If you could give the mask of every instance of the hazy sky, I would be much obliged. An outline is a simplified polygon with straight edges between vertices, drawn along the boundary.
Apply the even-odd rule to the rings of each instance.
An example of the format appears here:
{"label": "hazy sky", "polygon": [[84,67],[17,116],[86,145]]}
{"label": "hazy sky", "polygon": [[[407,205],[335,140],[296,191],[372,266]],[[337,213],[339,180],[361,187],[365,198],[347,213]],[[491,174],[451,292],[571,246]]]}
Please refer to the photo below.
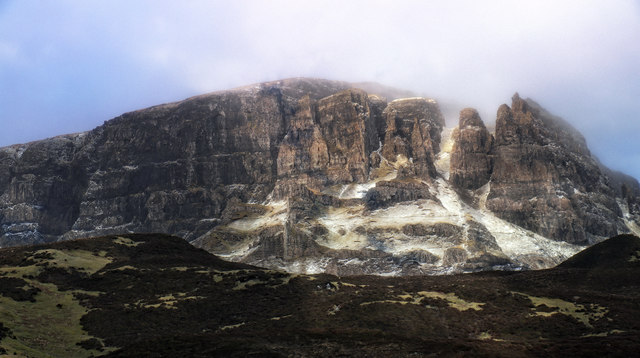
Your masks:
{"label": "hazy sky", "polygon": [[0,146],[24,142],[66,133],[88,130],[121,113],[206,92],[288,77],[307,76],[352,81],[374,81],[414,91],[460,107],[477,107],[486,122],[493,122],[499,104],[508,103],[516,90],[569,121],[584,134],[591,149],[605,164],[640,178],[640,20],[640,1],[398,1],[272,1],[113,1],[72,1],[0,0]]}

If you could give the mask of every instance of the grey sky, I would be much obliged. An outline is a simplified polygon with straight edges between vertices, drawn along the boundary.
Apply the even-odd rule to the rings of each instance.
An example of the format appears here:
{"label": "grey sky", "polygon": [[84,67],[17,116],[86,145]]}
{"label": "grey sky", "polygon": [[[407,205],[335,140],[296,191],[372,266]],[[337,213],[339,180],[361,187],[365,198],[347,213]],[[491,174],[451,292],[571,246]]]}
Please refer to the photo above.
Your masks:
{"label": "grey sky", "polygon": [[636,108],[640,94],[640,3],[636,1],[237,1],[0,1],[0,146],[90,129],[124,112],[215,90],[286,77],[306,76],[353,81],[374,81],[428,95],[455,107],[477,107],[486,122],[493,122],[500,103],[508,103],[516,90],[569,121],[584,134],[593,152],[608,166],[640,177],[640,119]]}

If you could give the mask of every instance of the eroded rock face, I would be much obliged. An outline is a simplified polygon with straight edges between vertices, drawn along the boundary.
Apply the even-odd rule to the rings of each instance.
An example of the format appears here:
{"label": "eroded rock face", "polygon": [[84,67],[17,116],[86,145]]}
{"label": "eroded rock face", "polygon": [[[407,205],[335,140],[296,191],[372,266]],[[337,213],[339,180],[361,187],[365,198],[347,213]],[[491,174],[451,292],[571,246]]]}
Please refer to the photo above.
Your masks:
{"label": "eroded rock face", "polygon": [[[202,235],[219,224],[227,204],[236,200],[243,202],[264,202],[275,187],[284,200],[288,189],[303,185],[317,191],[334,184],[366,182],[369,177],[373,150],[378,150],[385,135],[386,119],[382,113],[387,104],[385,98],[354,89],[350,83],[311,79],[292,79],[278,81],[195,97],[181,102],[162,105],[122,115],[87,133],[4,148],[0,152],[0,218],[2,245],[14,245],[130,231],[161,231],[179,235],[191,240]],[[387,96],[399,92],[386,88]]]}
{"label": "eroded rock face", "polygon": [[307,182],[315,188],[336,184],[365,182],[368,178],[369,170],[369,156],[378,144],[378,135],[370,108],[367,94],[360,90],[347,90],[322,99],[316,102],[307,97],[300,100],[298,107],[279,149],[277,171],[280,178],[290,178],[305,175],[314,177],[314,183]]}
{"label": "eroded rock face", "polygon": [[493,168],[493,137],[486,128],[477,111],[471,108],[465,108],[460,113],[459,127],[452,133],[454,144],[451,154],[450,165],[450,181],[459,188],[474,190],[479,188],[486,184],[490,179]]}
{"label": "eroded rock face", "polygon": [[[436,102],[425,98],[393,99],[395,91],[366,83],[392,101],[342,82],[306,79],[290,79],[209,94],[122,115],[89,132],[0,149],[0,245],[6,246],[129,232],[161,232],[182,236],[193,244],[234,261],[297,272],[326,272],[340,275],[357,274],[410,275],[553,266],[583,247],[571,244],[590,242],[616,231],[627,232],[640,215],[637,181],[619,176],[613,185],[594,163],[581,136],[561,120],[550,115],[534,103],[515,98],[512,107],[500,108],[495,142],[474,110],[463,110],[451,153],[449,144],[439,149],[444,121]],[[439,171],[450,167],[450,183],[434,169],[437,160]]]}
{"label": "eroded rock face", "polygon": [[386,130],[382,154],[388,161],[396,161],[400,158],[408,159],[411,163],[405,175],[414,175],[421,178],[433,178],[437,175],[434,164],[434,157],[440,150],[440,134],[444,125],[444,119],[435,102],[424,98],[413,98],[392,101],[383,112],[386,118]]}
{"label": "eroded rock face", "polygon": [[429,191],[429,186],[419,181],[393,181],[382,181],[377,183],[376,186],[368,191],[364,199],[367,208],[371,210],[387,207],[398,203],[423,199],[435,199]]}
{"label": "eroded rock face", "polygon": [[68,135],[23,145],[19,145],[0,149],[0,207],[0,245],[31,244],[55,240],[59,236],[64,234],[78,218],[80,202],[87,186],[87,177],[81,165],[74,160],[74,155],[83,141],[83,135]]}
{"label": "eroded rock face", "polygon": [[551,116],[534,103],[523,100],[516,94],[510,107],[504,105],[499,108],[496,126],[495,161],[491,178],[491,188],[486,204],[488,208],[500,217],[547,237],[574,243],[590,243],[602,238],[615,235],[623,225],[620,221],[621,213],[607,179],[602,173],[587,148],[583,137],[562,119]]}
{"label": "eroded rock face", "polygon": [[271,191],[276,178],[276,157],[279,144],[287,126],[288,114],[292,112],[292,108],[279,89],[266,87],[249,91],[232,91],[193,98],[183,102],[155,107],[123,115],[90,132],[86,143],[76,154],[76,161],[81,162],[88,178],[88,185],[79,209],[79,216],[66,237],[85,236],[99,228],[108,231],[147,231],[172,232],[188,238],[210,229],[215,222],[209,220],[219,217],[227,202],[234,197],[244,201],[263,201]]}

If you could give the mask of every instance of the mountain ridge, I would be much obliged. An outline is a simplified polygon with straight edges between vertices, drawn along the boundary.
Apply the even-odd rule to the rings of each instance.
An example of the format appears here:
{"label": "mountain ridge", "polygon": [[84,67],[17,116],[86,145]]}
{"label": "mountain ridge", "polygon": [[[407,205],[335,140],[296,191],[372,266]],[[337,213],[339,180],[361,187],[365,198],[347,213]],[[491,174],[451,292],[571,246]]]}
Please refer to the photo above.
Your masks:
{"label": "mountain ridge", "polygon": [[[0,149],[0,244],[5,245],[26,244],[109,234],[156,231],[177,235],[228,259],[298,272],[331,272],[340,275],[370,273],[399,275],[456,272],[497,268],[541,268],[553,266],[590,244],[619,233],[638,230],[640,204],[632,180],[609,181],[581,140],[565,125],[549,130],[556,119],[535,103],[515,96],[511,107],[500,107],[495,143],[482,147],[495,135],[484,130],[482,137],[474,137],[475,125],[455,130],[446,127],[437,102],[422,97],[390,101],[342,82],[297,78],[252,85],[193,97],[185,100],[126,113],[88,132]],[[471,189],[449,179],[449,172],[458,173],[476,184]],[[406,95],[402,90],[382,88],[391,96]],[[474,167],[483,157],[487,159],[485,169]],[[622,182],[628,187],[623,196]]]}

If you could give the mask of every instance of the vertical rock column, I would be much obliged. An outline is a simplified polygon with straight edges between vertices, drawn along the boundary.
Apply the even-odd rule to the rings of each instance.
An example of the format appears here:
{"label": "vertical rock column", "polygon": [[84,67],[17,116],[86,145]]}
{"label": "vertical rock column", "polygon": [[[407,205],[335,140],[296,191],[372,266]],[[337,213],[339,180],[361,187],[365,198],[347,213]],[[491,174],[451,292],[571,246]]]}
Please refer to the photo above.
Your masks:
{"label": "vertical rock column", "polygon": [[484,185],[489,181],[493,167],[493,157],[492,153],[494,140],[492,135],[487,130],[477,111],[471,108],[465,108],[460,113],[459,128],[453,132],[454,143],[451,155],[450,172],[450,181],[456,186],[460,188],[472,190],[478,189]]}

